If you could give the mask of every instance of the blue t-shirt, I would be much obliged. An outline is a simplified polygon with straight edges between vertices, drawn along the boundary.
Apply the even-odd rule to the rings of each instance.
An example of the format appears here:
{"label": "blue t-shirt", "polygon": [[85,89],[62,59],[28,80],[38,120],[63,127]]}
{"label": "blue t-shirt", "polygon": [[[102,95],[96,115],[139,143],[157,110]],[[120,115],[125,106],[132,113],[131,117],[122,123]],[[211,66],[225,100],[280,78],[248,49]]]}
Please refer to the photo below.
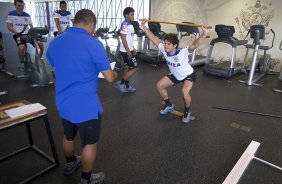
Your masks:
{"label": "blue t-shirt", "polygon": [[103,110],[97,93],[98,85],[98,76],[99,72],[111,69],[110,68],[110,63],[102,43],[87,33],[84,29],[76,27],[72,27],[56,38],[51,42],[47,51],[47,57],[51,65],[55,68],[56,84],[56,104],[61,117],[74,123],[79,123],[94,119],[98,119],[98,113],[102,113]]}

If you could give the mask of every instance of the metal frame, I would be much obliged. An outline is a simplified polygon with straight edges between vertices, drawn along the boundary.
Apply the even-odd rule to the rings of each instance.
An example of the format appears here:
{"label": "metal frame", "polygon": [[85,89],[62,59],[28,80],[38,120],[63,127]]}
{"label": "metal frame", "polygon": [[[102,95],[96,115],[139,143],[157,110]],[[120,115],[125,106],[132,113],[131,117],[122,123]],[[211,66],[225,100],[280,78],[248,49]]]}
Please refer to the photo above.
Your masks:
{"label": "metal frame", "polygon": [[[47,113],[44,114],[30,120],[24,121],[10,126],[2,127],[0,128],[0,132],[8,129],[16,127],[22,125],[26,125],[27,132],[29,141],[29,145],[23,148],[17,150],[7,155],[0,158],[0,162],[7,159],[17,155],[18,154],[28,150],[33,150],[45,159],[51,163],[51,165],[26,179],[20,182],[21,184],[30,182],[43,174],[56,167],[59,165],[59,162],[57,153],[55,145],[50,126],[48,118]],[[53,158],[51,157],[36,146],[35,147],[30,126],[31,121],[32,122],[38,119],[43,119],[47,133],[52,152]]]}
{"label": "metal frame", "polygon": [[271,167],[280,171],[281,173],[282,169],[282,168],[278,166],[266,161],[259,158],[255,157],[255,154],[258,149],[260,145],[260,143],[255,141],[252,141],[247,148],[235,165],[224,181],[223,184],[237,184],[243,174],[247,168],[250,162],[254,160],[258,161]]}
{"label": "metal frame", "polygon": [[[137,19],[141,18],[150,17],[150,13],[148,9],[151,4],[151,0],[102,0],[98,1],[86,0],[67,0],[68,10],[74,15],[79,10],[84,8],[92,10],[95,14],[97,18],[97,24],[96,24],[98,28],[102,27],[106,27],[112,30],[116,27],[119,27],[121,23],[124,19],[123,14],[123,9],[129,6],[134,8],[135,12],[135,18]],[[42,1],[38,2],[34,1],[30,1],[32,2],[26,4],[27,11],[31,16],[35,27],[43,27],[50,24],[50,31],[55,25],[52,15],[54,11],[59,9],[59,1],[48,1],[44,2]],[[48,16],[49,14],[49,19],[53,20],[48,20]]]}

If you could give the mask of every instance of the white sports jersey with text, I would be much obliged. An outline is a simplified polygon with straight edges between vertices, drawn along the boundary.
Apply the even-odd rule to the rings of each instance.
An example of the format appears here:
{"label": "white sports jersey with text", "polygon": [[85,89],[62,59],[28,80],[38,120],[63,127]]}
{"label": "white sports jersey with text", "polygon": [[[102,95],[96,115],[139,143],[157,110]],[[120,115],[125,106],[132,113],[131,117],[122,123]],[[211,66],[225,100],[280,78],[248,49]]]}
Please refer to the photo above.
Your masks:
{"label": "white sports jersey with text", "polygon": [[[31,18],[29,14],[25,12],[21,13],[23,14],[18,14],[15,10],[9,12],[6,18],[6,23],[12,23],[13,25],[13,27],[18,33],[22,31],[26,25],[32,24]],[[29,29],[29,27],[28,26],[22,34],[27,34]]]}
{"label": "white sports jersey with text", "polygon": [[163,54],[165,58],[170,71],[175,77],[176,79],[180,81],[187,77],[187,76],[192,74],[194,70],[190,64],[189,65],[189,60],[188,56],[190,53],[187,47],[185,47],[181,49],[178,48],[174,54],[172,55],[165,51],[163,43],[160,43],[158,46],[159,49]]}
{"label": "white sports jersey with text", "polygon": [[[131,22],[128,20],[124,20],[121,25],[120,32],[122,34],[126,34],[126,39],[128,47],[130,50],[131,51],[135,50],[134,49],[134,35],[135,31],[133,26]],[[123,44],[120,44],[120,51],[123,52],[127,52]]]}
{"label": "white sports jersey with text", "polygon": [[[55,11],[53,15],[55,20],[57,18],[58,18],[60,23],[61,31],[63,31],[68,27],[70,27],[70,22],[73,18],[72,14],[68,11],[67,11],[64,13],[63,14],[61,10],[57,10],[59,11]],[[54,32],[58,31],[58,29],[56,25],[56,23],[54,27]]]}

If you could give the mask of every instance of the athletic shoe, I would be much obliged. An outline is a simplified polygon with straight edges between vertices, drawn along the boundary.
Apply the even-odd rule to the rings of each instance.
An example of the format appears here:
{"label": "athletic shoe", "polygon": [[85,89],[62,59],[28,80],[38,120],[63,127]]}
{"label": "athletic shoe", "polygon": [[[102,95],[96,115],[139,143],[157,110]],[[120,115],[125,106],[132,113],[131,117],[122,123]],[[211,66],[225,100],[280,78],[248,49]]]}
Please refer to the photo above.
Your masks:
{"label": "athletic shoe", "polygon": [[82,178],[81,177],[80,184],[103,184],[104,182],[104,180],[105,176],[103,172],[99,172],[101,173],[92,173],[90,179],[90,181],[86,180]]}
{"label": "athletic shoe", "polygon": [[121,84],[121,81],[119,81],[115,83],[115,88],[117,88],[120,92],[124,93],[127,91],[125,90],[126,88],[125,84]]}
{"label": "athletic shoe", "polygon": [[174,110],[174,106],[172,103],[172,106],[165,106],[164,109],[160,110],[160,114],[162,115],[166,115],[168,113],[173,111]]}
{"label": "athletic shoe", "polygon": [[129,93],[136,92],[136,89],[129,85],[129,86],[125,88],[125,92]]}
{"label": "athletic shoe", "polygon": [[70,162],[65,164],[64,175],[68,176],[73,174],[81,165],[81,157],[77,155],[75,155],[76,159],[76,161]]}
{"label": "athletic shoe", "polygon": [[189,112],[185,118],[185,115],[183,116],[182,121],[183,123],[188,124],[190,121],[191,112]]}

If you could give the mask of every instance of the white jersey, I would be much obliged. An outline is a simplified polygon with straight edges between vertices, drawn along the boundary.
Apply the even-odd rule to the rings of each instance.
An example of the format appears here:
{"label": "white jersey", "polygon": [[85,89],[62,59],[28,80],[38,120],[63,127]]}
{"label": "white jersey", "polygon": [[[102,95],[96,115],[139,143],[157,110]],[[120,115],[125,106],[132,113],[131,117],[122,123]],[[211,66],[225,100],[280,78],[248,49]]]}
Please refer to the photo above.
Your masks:
{"label": "white jersey", "polygon": [[[130,21],[126,19],[122,22],[121,26],[120,31],[121,34],[125,34],[126,35],[126,39],[128,47],[130,50],[131,51],[135,50],[134,49],[134,35],[135,31],[133,26],[131,22],[132,21]],[[123,52],[127,52],[123,44],[120,44],[120,51]]]}
{"label": "white jersey", "polygon": [[181,49],[177,49],[175,53],[172,55],[165,51],[163,43],[160,43],[158,46],[159,49],[163,54],[165,58],[170,71],[175,77],[176,79],[180,81],[186,78],[187,76],[192,74],[194,70],[190,64],[189,65],[189,60],[188,56],[190,53],[187,47]]}
{"label": "white jersey", "polygon": [[[64,13],[63,14],[61,10],[57,10],[59,11],[55,11],[53,15],[54,19],[58,18],[59,20],[61,31],[63,31],[68,27],[70,27],[70,22],[73,18],[72,14],[68,11],[67,11]],[[56,25],[56,23],[54,27],[54,32],[58,31],[58,29]]]}
{"label": "white jersey", "polygon": [[[13,27],[18,33],[22,31],[26,25],[32,24],[31,18],[29,14],[25,12],[21,13],[23,14],[18,14],[15,10],[9,12],[6,18],[6,23],[12,23],[13,25]],[[22,34],[27,34],[29,29],[28,26]]]}

